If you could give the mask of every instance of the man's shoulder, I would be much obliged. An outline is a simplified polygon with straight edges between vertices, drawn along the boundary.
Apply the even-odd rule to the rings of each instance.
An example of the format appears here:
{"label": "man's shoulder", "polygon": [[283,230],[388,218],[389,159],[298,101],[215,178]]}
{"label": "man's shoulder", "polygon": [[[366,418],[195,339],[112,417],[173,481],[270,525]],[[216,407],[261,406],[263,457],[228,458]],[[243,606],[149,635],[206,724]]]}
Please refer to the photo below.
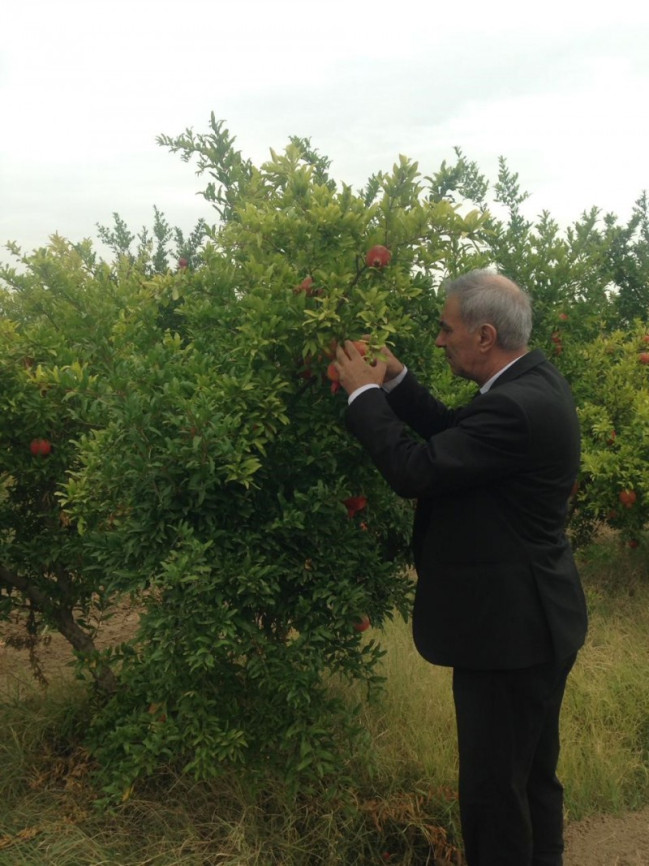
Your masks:
{"label": "man's shoulder", "polygon": [[[500,411],[505,411],[508,403],[511,411],[518,411],[526,417],[529,423],[544,429],[549,425],[572,423],[576,420],[575,401],[569,384],[558,369],[539,351],[528,353],[534,357],[525,356],[526,364],[522,365],[517,375],[514,370],[512,375],[496,383],[485,396],[485,408],[489,406],[488,395],[500,407]],[[513,409],[514,404],[518,409]]]}
{"label": "man's shoulder", "polygon": [[526,375],[540,367],[552,366],[541,349],[532,349],[515,360],[498,378],[495,384],[502,384],[513,381],[522,376]]}
{"label": "man's shoulder", "polygon": [[496,381],[492,387],[492,391],[505,389],[514,393],[520,391],[531,393],[558,390],[568,393],[570,389],[566,380],[559,370],[552,364],[540,349],[533,349],[512,364]]}

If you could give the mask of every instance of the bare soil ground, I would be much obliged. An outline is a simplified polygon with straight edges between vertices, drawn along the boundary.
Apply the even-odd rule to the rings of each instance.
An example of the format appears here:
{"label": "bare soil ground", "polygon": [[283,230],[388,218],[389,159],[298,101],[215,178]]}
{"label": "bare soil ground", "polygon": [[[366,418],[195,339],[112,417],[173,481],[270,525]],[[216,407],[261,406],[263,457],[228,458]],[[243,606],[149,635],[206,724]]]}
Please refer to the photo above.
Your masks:
{"label": "bare soil ground", "polygon": [[619,817],[609,816],[595,816],[582,821],[569,824],[566,829],[566,853],[564,859],[564,866],[649,866],[649,807],[639,812],[627,814]]}
{"label": "bare soil ground", "polygon": [[[566,852],[563,866],[649,866],[649,807],[639,812],[616,816],[602,815],[567,824],[566,831]],[[24,626],[17,624],[0,624],[0,698],[9,694],[14,697],[34,691],[38,686],[30,669],[28,649],[12,647],[12,639],[24,633]],[[54,634],[38,651],[44,675],[52,682],[70,673],[72,657],[69,645],[60,635]],[[116,644],[135,631],[137,624],[137,612],[125,609],[101,625],[97,642],[99,646]]]}

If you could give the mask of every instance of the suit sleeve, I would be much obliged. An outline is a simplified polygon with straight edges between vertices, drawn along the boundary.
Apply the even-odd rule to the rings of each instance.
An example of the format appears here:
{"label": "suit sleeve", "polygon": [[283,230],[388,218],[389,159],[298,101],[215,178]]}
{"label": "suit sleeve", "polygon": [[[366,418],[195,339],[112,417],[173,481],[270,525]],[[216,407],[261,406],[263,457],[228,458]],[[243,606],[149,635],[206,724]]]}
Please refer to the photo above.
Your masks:
{"label": "suit sleeve", "polygon": [[418,382],[413,374],[409,371],[399,386],[389,393],[387,399],[396,416],[423,438],[427,439],[450,426],[453,422],[456,412],[450,409],[432,396],[428,390]]}
{"label": "suit sleeve", "polygon": [[364,447],[380,472],[395,492],[405,498],[418,498],[446,494],[497,481],[524,469],[528,452],[529,434],[527,419],[519,406],[511,399],[492,392],[477,399],[467,407],[454,413],[449,427],[441,423],[439,414],[433,416],[433,420],[421,421],[414,429],[424,430],[437,429],[426,441],[415,439],[402,418],[398,416],[384,393],[376,388],[361,394],[348,409],[346,419],[348,428]]}

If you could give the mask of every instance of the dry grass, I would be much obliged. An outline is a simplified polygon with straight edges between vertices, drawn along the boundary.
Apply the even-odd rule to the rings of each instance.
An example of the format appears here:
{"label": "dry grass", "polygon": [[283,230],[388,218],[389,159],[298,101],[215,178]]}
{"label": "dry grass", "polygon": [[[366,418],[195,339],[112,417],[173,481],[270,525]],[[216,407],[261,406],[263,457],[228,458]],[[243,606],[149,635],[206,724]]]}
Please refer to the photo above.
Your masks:
{"label": "dry grass", "polygon": [[[349,757],[347,769],[355,780],[351,788],[332,797],[290,796],[281,780],[269,779],[267,785],[252,787],[236,773],[208,785],[196,785],[183,778],[162,777],[111,815],[94,810],[89,758],[81,746],[77,719],[83,717],[82,687],[67,687],[3,698],[0,707],[3,735],[0,745],[0,866],[304,866],[385,863],[460,863],[457,828],[455,731],[449,670],[428,666],[413,649],[409,625],[395,620],[379,638],[387,651],[382,668],[387,681],[380,697],[363,705],[360,718],[368,734],[368,749]],[[649,567],[645,550],[623,551],[611,540],[581,554],[592,619],[589,638],[570,679],[564,706],[561,775],[565,784],[568,818],[575,819],[601,812],[615,813],[649,803]],[[347,689],[350,701],[364,698],[356,688]]]}

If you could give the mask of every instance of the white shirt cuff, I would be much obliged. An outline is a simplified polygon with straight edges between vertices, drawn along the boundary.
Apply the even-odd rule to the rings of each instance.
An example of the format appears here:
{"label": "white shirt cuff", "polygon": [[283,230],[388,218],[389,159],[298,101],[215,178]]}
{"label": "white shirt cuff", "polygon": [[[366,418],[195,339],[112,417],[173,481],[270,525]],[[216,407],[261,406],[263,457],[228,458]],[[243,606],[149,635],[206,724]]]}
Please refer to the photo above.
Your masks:
{"label": "white shirt cuff", "polygon": [[402,371],[395,377],[389,381],[383,383],[382,387],[385,392],[389,393],[402,382],[405,377],[408,370],[404,364]]}
{"label": "white shirt cuff", "polygon": [[348,405],[350,405],[356,397],[368,389],[381,387],[384,392],[389,393],[403,381],[407,372],[407,368],[404,364],[402,371],[394,378],[381,386],[374,383],[369,383],[358,388],[348,396]]}
{"label": "white shirt cuff", "polygon": [[358,388],[351,393],[348,397],[348,406],[362,393],[367,390],[375,388],[379,388],[380,386],[374,383],[368,383]]}

